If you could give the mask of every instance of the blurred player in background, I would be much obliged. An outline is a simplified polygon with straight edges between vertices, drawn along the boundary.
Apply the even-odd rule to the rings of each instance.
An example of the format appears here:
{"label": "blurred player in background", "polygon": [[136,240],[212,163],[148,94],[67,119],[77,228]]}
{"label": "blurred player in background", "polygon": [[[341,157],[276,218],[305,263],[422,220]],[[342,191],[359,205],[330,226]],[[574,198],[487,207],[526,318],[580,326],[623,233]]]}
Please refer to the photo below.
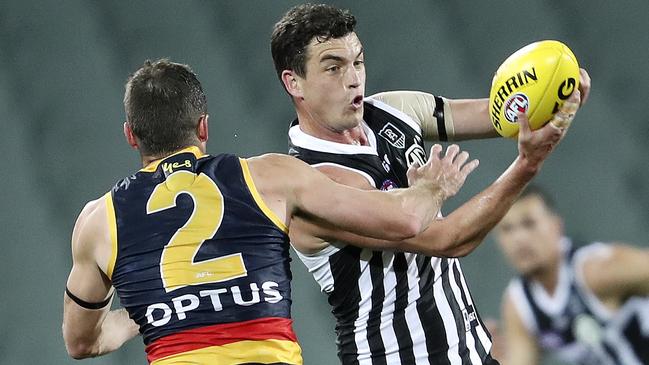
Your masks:
{"label": "blurred player in background", "polygon": [[[414,236],[425,228],[437,213],[443,201],[458,190],[477,163],[451,153],[441,159],[434,156],[420,167],[412,168],[407,175],[415,184],[392,194],[365,192],[337,184],[306,164],[289,156],[272,154],[246,159],[227,154],[212,156],[204,154],[209,131],[206,98],[195,74],[185,65],[160,60],[146,63],[128,79],[124,100],[127,119],[123,131],[129,144],[140,152],[143,168],[130,177],[121,180],[104,196],[87,204],[76,222],[72,239],[73,266],[68,279],[64,301],[63,335],[69,355],[76,358],[102,355],[116,349],[139,332],[143,335],[148,361],[154,364],[302,364],[301,351],[292,328],[288,242],[288,226],[293,218],[300,216],[309,221],[316,220],[371,237],[399,240]],[[109,311],[114,287],[125,310]]]}
{"label": "blurred player in background", "polygon": [[569,364],[592,365],[604,364],[631,365],[649,364],[649,250],[618,243],[608,244],[597,242],[579,246],[564,236],[563,221],[556,211],[552,201],[546,192],[535,186],[529,186],[498,225],[495,231],[497,240],[504,254],[520,276],[512,280],[504,295],[502,312],[506,354],[504,365],[534,365],[539,363],[541,354],[553,354]]}
{"label": "blurred player in background", "polygon": [[[477,312],[457,257],[470,253],[505,213],[522,189],[538,172],[545,160],[564,135],[565,130],[550,124],[536,131],[530,131],[526,116],[520,115],[519,155],[495,183],[445,218],[436,219],[425,232],[414,239],[399,243],[367,239],[354,245],[355,236],[348,234],[344,240],[306,240],[302,235],[333,238],[336,227],[294,220],[291,232],[292,242],[299,256],[327,295],[337,321],[339,357],[344,364],[496,364],[490,355],[491,339]],[[277,74],[293,102],[298,116],[289,129],[290,153],[318,168],[333,180],[356,188],[388,190],[409,185],[405,174],[408,167],[426,160],[423,140],[445,141],[498,136],[489,119],[488,100],[452,100],[421,92],[385,92],[365,98],[365,72],[363,47],[354,30],[356,20],[350,13],[327,5],[307,5],[295,6],[275,25],[271,40],[271,50]],[[582,89],[585,100],[589,89],[589,77],[583,72]],[[577,91],[569,101],[576,109],[580,100]],[[434,155],[440,152],[441,146],[432,149]],[[417,252],[422,254],[395,252],[395,248],[401,251]],[[453,144],[447,151],[457,150]]]}

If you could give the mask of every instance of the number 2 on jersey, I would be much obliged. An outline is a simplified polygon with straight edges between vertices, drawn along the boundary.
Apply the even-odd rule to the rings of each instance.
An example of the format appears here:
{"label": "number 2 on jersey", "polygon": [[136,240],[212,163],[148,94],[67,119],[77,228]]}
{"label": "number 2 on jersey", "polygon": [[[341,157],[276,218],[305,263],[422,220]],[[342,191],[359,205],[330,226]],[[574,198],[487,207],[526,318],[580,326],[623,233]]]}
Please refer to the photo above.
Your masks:
{"label": "number 2 on jersey", "polygon": [[215,183],[209,177],[202,173],[198,175],[188,171],[180,170],[168,176],[166,180],[155,187],[147,203],[147,214],[152,214],[176,207],[176,198],[183,193],[187,194],[193,199],[194,209],[188,221],[180,228],[176,232],[164,248],[161,256],[160,271],[166,293],[187,286],[224,281],[246,276],[247,273],[241,253],[232,254],[198,262],[193,261],[203,242],[213,237],[220,226],[223,216],[223,195]]}

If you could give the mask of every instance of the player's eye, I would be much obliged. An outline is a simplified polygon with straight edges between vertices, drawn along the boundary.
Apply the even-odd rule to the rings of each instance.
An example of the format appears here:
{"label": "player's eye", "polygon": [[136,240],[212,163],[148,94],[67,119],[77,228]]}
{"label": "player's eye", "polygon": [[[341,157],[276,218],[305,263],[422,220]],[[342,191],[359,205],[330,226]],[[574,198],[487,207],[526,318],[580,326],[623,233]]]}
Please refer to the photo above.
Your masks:
{"label": "player's eye", "polygon": [[354,66],[357,67],[362,66],[360,65],[364,65],[364,61],[362,60],[358,60],[354,62]]}
{"label": "player's eye", "polygon": [[333,65],[326,68],[326,71],[330,73],[334,73],[340,70],[340,66],[336,65]]}

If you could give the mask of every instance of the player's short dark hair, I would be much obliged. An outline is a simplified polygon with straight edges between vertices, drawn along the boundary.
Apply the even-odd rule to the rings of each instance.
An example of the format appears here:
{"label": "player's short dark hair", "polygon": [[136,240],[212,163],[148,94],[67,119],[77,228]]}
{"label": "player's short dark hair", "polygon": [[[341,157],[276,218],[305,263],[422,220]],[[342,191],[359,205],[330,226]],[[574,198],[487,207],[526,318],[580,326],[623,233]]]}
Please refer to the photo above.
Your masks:
{"label": "player's short dark hair", "polygon": [[271,51],[276,71],[281,81],[281,73],[285,70],[291,70],[301,77],[306,77],[306,48],[313,38],[317,38],[321,43],[333,38],[341,38],[353,32],[356,24],[356,18],[347,10],[340,9],[324,4],[302,4],[291,8],[274,26],[271,38]]}
{"label": "player's short dark hair", "polygon": [[207,112],[207,102],[201,84],[194,73],[188,65],[171,62],[167,59],[162,59],[155,61],[147,60],[139,69],[128,78],[125,88],[124,103],[127,121],[130,125],[134,134],[139,140],[139,147],[142,154],[152,156],[159,156],[171,153],[195,143],[197,138],[196,131],[199,118]]}
{"label": "player's short dark hair", "polygon": [[518,199],[519,200],[529,197],[535,196],[541,199],[546,206],[551,212],[555,213],[557,212],[556,207],[555,201],[552,195],[546,190],[539,186],[534,184],[529,184],[523,191],[520,195]]}

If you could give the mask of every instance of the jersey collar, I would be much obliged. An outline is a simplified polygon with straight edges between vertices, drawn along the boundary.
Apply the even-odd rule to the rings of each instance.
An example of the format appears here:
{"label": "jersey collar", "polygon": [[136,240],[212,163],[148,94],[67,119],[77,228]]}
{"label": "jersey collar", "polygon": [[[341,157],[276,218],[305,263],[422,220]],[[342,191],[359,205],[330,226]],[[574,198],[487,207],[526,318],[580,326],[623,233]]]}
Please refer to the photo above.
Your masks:
{"label": "jersey collar", "polygon": [[196,146],[189,146],[162,158],[151,162],[145,167],[140,170],[142,172],[155,172],[161,162],[168,158],[179,154],[186,153],[190,153],[194,155],[198,159],[206,155]]}
{"label": "jersey collar", "polygon": [[363,154],[378,155],[376,144],[376,137],[374,133],[364,121],[362,121],[361,126],[366,134],[368,139],[368,146],[361,146],[334,142],[312,136],[306,133],[301,130],[299,124],[294,123],[294,125],[290,128],[288,133],[290,141],[294,146],[314,151],[339,154]]}

